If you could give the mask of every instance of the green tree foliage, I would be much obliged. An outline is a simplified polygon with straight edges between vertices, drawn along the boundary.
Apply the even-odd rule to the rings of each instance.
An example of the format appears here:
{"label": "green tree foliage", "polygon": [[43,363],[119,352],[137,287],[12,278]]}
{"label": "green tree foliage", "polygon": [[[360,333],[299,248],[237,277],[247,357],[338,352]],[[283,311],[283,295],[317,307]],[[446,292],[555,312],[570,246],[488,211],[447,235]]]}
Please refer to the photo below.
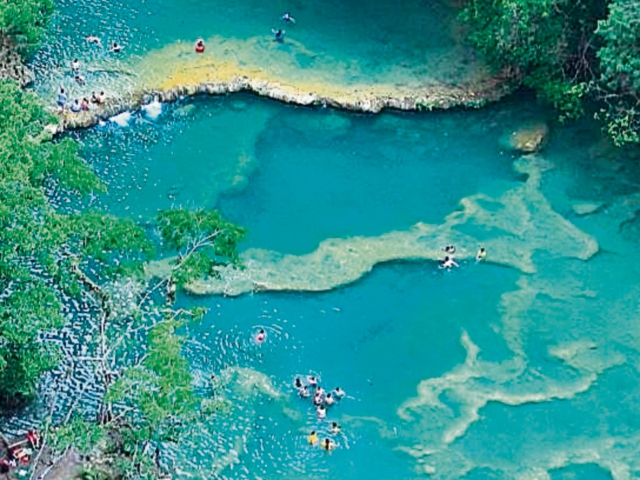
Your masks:
{"label": "green tree foliage", "polygon": [[557,109],[561,120],[577,119],[585,113],[585,106],[595,101],[602,106],[596,116],[604,121],[606,129],[616,144],[638,143],[640,129],[639,106],[640,83],[638,79],[640,59],[639,40],[640,4],[634,0],[468,0],[461,16],[469,28],[469,40],[476,49],[481,52],[496,71],[508,73],[536,91]]}
{"label": "green tree foliage", "polygon": [[54,0],[3,0],[0,4],[0,34],[7,36],[13,39],[16,44],[19,45],[25,54],[29,54],[35,51],[38,46],[43,32],[47,25],[50,18],[54,11]]}
{"label": "green tree foliage", "polygon": [[176,209],[160,212],[157,217],[158,226],[165,245],[171,249],[179,251],[180,257],[176,261],[172,280],[179,285],[183,285],[194,279],[207,275],[215,275],[215,266],[232,262],[238,265],[237,247],[246,234],[244,229],[227,221],[216,211],[188,211],[184,209]]}
{"label": "green tree foliage", "polygon": [[599,23],[597,32],[603,43],[598,53],[601,69],[601,75],[598,84],[598,98],[604,104],[599,115],[606,123],[609,134],[619,146],[626,143],[640,143],[640,3],[635,0],[615,0],[610,4],[608,17]]}
{"label": "green tree foliage", "polygon": [[606,12],[602,0],[470,0],[461,15],[470,28],[469,39],[478,50],[483,53],[493,67],[500,70],[507,69],[527,85],[537,90],[559,110],[563,119],[575,118],[583,114],[582,101],[587,85],[592,76],[592,64],[595,57],[593,35],[597,25],[597,19],[603,17]]}
{"label": "green tree foliage", "polygon": [[42,134],[44,126],[52,120],[33,94],[21,91],[16,83],[3,80],[0,84],[0,295],[2,299],[0,303],[0,403],[13,403],[33,393],[40,375],[56,363],[56,350],[40,343],[38,339],[39,332],[58,327],[62,324],[59,293],[36,270],[56,265],[58,252],[69,236],[71,230],[67,219],[52,208],[45,195],[44,184],[47,177],[57,177],[63,185],[85,192],[92,188],[101,189],[102,185],[89,168],[77,158],[75,147],[68,142],[50,143]]}
{"label": "green tree foliage", "polygon": [[[140,364],[126,369],[124,375],[112,385],[106,400],[110,402],[119,402],[134,407],[139,415],[135,416],[135,429],[143,440],[172,438],[173,431],[194,415],[198,403],[192,384],[193,380],[187,360],[182,356],[184,338],[176,334],[176,329],[185,325],[187,315],[181,311],[177,316],[163,320],[152,327],[148,335],[148,353]],[[199,319],[201,314],[196,312],[188,312]]]}

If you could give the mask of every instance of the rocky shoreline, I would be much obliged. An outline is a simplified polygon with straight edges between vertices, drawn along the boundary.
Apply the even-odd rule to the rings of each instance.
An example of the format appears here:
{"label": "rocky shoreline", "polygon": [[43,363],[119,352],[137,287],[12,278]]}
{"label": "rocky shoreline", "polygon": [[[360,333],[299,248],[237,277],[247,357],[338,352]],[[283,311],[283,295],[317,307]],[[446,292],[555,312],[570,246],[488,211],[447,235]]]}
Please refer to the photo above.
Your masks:
{"label": "rocky shoreline", "polygon": [[9,36],[4,35],[0,35],[0,79],[5,79],[17,81],[23,88],[34,81],[34,74],[26,67],[15,43]]}
{"label": "rocky shoreline", "polygon": [[93,127],[99,122],[124,112],[136,109],[156,97],[160,102],[173,102],[184,97],[200,95],[224,95],[241,92],[248,92],[288,104],[303,106],[328,107],[344,110],[365,113],[377,113],[385,109],[404,111],[438,110],[459,107],[478,108],[501,99],[513,91],[515,85],[507,78],[497,75],[477,84],[455,86],[434,84],[409,92],[399,91],[397,96],[378,93],[375,84],[369,89],[364,88],[332,94],[319,94],[277,82],[269,81],[260,78],[256,79],[244,75],[235,77],[229,81],[209,82],[186,86],[176,86],[163,90],[152,89],[121,98],[108,100],[103,106],[86,112],[59,114],[61,130]]}

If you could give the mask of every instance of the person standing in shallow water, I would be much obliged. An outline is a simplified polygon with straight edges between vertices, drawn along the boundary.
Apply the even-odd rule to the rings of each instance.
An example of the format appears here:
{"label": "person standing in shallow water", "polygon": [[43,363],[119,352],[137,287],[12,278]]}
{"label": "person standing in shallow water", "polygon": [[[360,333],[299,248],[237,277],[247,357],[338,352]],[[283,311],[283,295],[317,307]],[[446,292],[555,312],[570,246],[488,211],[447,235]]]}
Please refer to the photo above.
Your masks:
{"label": "person standing in shallow water", "polygon": [[272,29],[272,33],[274,36],[274,41],[281,42],[283,42],[286,33],[284,30],[280,29]]}
{"label": "person standing in shallow water", "polygon": [[64,110],[67,104],[68,98],[65,92],[64,88],[61,88],[57,96],[57,104],[59,108],[60,111]]}

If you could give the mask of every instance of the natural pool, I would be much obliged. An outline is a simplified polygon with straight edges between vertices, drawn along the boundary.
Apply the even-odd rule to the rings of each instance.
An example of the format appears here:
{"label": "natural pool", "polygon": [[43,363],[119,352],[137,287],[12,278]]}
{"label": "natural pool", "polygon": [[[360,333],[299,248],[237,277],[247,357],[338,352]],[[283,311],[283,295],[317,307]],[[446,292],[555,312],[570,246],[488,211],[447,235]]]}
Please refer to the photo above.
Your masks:
{"label": "natural pool", "polygon": [[[373,116],[287,106],[246,96],[185,99],[164,108],[157,119],[136,111],[125,127],[112,123],[73,134],[83,145],[83,154],[109,186],[109,195],[86,200],[92,206],[145,221],[159,209],[175,205],[215,207],[250,231],[244,246],[248,277],[229,279],[229,296],[179,296],[179,305],[206,305],[210,310],[203,323],[190,328],[187,348],[201,392],[210,392],[209,377],[214,372],[225,385],[217,392],[232,403],[213,423],[195,425],[194,434],[177,447],[167,447],[166,461],[179,478],[270,478],[412,479],[416,478],[631,479],[640,475],[639,399],[638,263],[639,164],[632,154],[609,149],[591,125],[554,126],[549,144],[539,156],[521,157],[502,148],[501,138],[523,124],[551,120],[531,99],[520,96],[484,110],[418,114],[385,113]],[[63,74],[50,63],[72,58],[74,42],[98,29],[127,42],[133,57],[195,35],[215,35],[247,41],[288,8],[302,23],[313,17],[314,29],[301,28],[299,40],[312,50],[326,49],[328,57],[362,58],[363,75],[391,75],[387,67],[405,62],[439,73],[438,55],[457,48],[444,3],[428,3],[433,15],[424,15],[418,2],[403,7],[405,28],[398,28],[396,3],[333,3],[265,6],[257,3],[209,4],[194,2],[138,3],[62,2],[63,12],[78,21],[58,26],[60,35],[40,56],[41,76],[37,88],[45,90]],[[340,384],[350,397],[328,414],[344,428],[332,455],[305,444],[311,428],[327,433],[328,423],[318,422],[309,405],[295,396],[291,386],[294,376],[314,372],[331,388]],[[472,254],[481,243],[489,248],[488,262],[461,261],[461,268],[443,273],[432,260],[448,240]],[[250,339],[258,327],[268,331],[268,341],[258,349]],[[436,32],[433,36],[417,35],[427,24]],[[256,281],[268,287],[262,292],[251,292]]]}
{"label": "natural pool", "polygon": [[[250,231],[244,248],[273,250],[276,261],[268,266],[309,274],[294,264],[278,263],[277,258],[310,254],[327,238],[383,238],[391,231],[407,231],[417,222],[440,226],[464,204],[470,217],[443,234],[477,239],[475,245],[496,243],[486,264],[466,261],[455,271],[442,273],[432,261],[397,261],[376,266],[372,272],[327,292],[250,293],[235,297],[180,297],[181,304],[209,306],[207,320],[190,331],[189,353],[202,389],[206,390],[211,372],[234,380],[226,393],[238,406],[213,425],[199,425],[202,436],[173,454],[181,472],[216,472],[227,478],[366,478],[411,478],[430,473],[436,478],[531,478],[537,476],[596,478],[609,471],[619,479],[636,469],[633,399],[638,344],[632,322],[637,303],[633,256],[638,237],[634,213],[639,207],[634,159],[608,149],[589,125],[557,129],[543,154],[524,159],[501,148],[501,138],[515,126],[545,119],[545,114],[524,97],[482,111],[368,116],[284,106],[248,96],[192,99],[169,107],[154,121],[139,112],[125,128],[111,124],[78,134],[86,158],[109,183],[110,193],[92,204],[145,221],[159,208],[178,205],[217,207]],[[339,449],[326,456],[306,446],[307,431],[320,427],[309,405],[294,396],[291,385],[295,375],[315,372],[330,386],[343,385],[350,397],[328,416],[344,425]],[[257,349],[250,339],[258,327],[268,330],[268,343]],[[615,389],[624,391],[624,398],[610,395]]]}

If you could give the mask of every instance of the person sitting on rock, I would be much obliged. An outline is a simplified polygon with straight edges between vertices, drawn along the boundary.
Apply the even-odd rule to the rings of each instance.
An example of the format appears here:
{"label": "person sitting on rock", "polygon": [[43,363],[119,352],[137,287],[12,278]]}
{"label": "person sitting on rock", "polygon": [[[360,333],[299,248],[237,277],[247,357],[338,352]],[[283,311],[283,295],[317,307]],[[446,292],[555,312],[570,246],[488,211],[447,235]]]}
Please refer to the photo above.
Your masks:
{"label": "person sitting on rock", "polygon": [[284,39],[286,33],[284,30],[280,29],[272,29],[272,32],[274,36],[274,40],[280,42],[282,42]]}
{"label": "person sitting on rock", "polygon": [[20,464],[28,464],[31,459],[31,450],[20,446],[14,448],[10,451],[10,455],[17,460]]}
{"label": "person sitting on rock", "polygon": [[485,248],[484,247],[480,247],[476,255],[476,261],[481,261],[485,259],[487,255],[487,252]]}
{"label": "person sitting on rock", "polygon": [[81,108],[83,111],[87,111],[90,109],[89,106],[89,101],[87,98],[83,98],[81,102]]}
{"label": "person sitting on rock", "polygon": [[106,96],[104,91],[101,91],[97,98],[97,103],[102,105],[103,104],[106,102]]}
{"label": "person sitting on rock", "polygon": [[451,254],[455,253],[456,250],[454,245],[450,244],[448,245],[447,245],[442,249],[447,253]]}
{"label": "person sitting on rock", "polygon": [[40,448],[41,441],[40,437],[36,431],[32,430],[28,430],[26,437],[27,442],[31,445],[32,448],[36,450]]}
{"label": "person sitting on rock", "polygon": [[78,99],[74,99],[76,100],[71,104],[70,109],[73,113],[79,113],[82,109]]}
{"label": "person sitting on rock", "polygon": [[0,474],[5,474],[9,473],[10,470],[17,467],[17,462],[15,458],[10,454],[7,457],[0,459]]}

